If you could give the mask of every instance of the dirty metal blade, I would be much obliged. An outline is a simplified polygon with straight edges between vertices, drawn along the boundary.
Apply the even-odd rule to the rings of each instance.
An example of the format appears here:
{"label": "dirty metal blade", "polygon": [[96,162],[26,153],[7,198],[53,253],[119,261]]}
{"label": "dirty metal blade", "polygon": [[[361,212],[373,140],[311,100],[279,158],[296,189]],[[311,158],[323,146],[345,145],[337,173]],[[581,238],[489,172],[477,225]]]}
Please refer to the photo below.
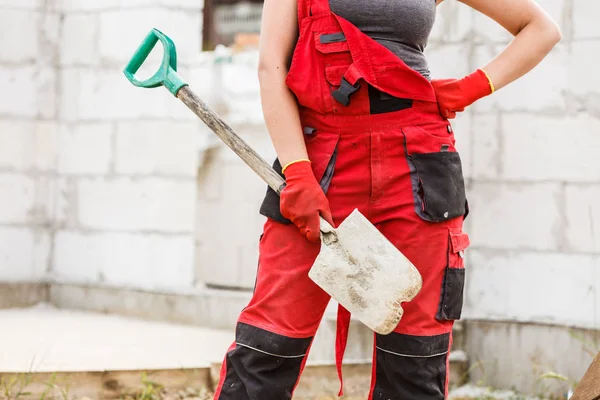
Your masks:
{"label": "dirty metal blade", "polygon": [[326,221],[321,220],[321,250],[309,272],[309,277],[335,300],[371,329],[380,334],[389,334],[394,330],[403,315],[402,302],[411,301],[418,293],[422,286],[422,277],[414,265],[372,224],[358,210],[354,210],[335,230]]}

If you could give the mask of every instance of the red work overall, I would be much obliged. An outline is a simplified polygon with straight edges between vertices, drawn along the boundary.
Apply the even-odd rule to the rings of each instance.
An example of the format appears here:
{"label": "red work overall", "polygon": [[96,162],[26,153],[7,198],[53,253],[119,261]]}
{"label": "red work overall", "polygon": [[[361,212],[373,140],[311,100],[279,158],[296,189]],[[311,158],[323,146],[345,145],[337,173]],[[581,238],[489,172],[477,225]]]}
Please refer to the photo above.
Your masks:
{"label": "red work overall", "polygon": [[[463,252],[469,244],[468,235],[461,230],[468,210],[460,157],[456,151],[454,134],[449,122],[439,114],[433,89],[428,80],[405,64],[395,55],[346,20],[332,13],[327,0],[298,0],[299,36],[286,82],[298,101],[308,154],[315,174],[329,200],[334,222],[337,226],[357,207],[419,270],[425,283],[413,301],[403,304],[404,315],[394,332],[388,335],[375,335],[370,399],[417,400],[439,400],[447,397],[452,325],[461,315],[465,275]],[[235,342],[226,352],[215,400],[290,400],[305,364],[310,347],[330,297],[308,278],[308,273],[321,245],[308,242],[294,225],[279,214],[279,196],[269,188],[260,211],[267,219],[259,245],[259,264],[253,297],[238,319]],[[338,315],[337,363],[341,364],[348,326],[348,313],[341,309]],[[281,172],[278,160],[273,166]]]}

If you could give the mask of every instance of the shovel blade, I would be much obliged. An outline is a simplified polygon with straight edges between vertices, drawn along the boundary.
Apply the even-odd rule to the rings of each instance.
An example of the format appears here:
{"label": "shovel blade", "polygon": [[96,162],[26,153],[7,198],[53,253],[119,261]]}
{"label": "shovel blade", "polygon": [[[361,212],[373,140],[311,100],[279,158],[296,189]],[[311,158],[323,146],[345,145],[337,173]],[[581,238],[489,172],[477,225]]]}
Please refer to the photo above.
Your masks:
{"label": "shovel blade", "polygon": [[390,334],[398,324],[403,314],[401,303],[411,301],[418,293],[422,286],[422,277],[414,265],[356,209],[335,230],[328,225],[322,229],[322,236],[321,250],[309,272],[309,277],[335,300],[371,329],[380,334]]}

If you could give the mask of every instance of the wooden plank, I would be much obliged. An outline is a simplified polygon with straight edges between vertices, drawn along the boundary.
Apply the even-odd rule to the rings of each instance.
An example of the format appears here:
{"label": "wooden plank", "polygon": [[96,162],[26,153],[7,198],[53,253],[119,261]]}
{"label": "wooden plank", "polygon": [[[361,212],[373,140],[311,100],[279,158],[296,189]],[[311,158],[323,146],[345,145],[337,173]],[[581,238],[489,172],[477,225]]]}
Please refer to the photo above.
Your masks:
{"label": "wooden plank", "polygon": [[184,390],[190,388],[198,390],[211,388],[209,367],[198,369],[158,370],[146,372],[146,386],[143,381],[144,371],[115,371],[81,372],[39,373],[18,374],[10,373],[0,373],[0,399],[8,388],[14,399],[19,391],[28,394],[17,396],[21,400],[39,400],[46,392],[46,399],[82,398],[97,399],[120,399],[127,394],[138,393],[151,383],[159,384],[171,390]]}
{"label": "wooden plank", "polygon": [[578,385],[571,399],[572,400],[600,400],[600,353],[598,353],[582,379]]}

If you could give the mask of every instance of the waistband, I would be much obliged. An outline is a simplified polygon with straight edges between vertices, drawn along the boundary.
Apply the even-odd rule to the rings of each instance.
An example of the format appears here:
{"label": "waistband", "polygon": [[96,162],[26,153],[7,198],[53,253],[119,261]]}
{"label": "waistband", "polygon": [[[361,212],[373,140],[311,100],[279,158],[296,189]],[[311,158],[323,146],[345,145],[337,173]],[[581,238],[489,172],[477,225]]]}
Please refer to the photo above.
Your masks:
{"label": "waistband", "polygon": [[321,114],[306,108],[300,108],[300,119],[304,127],[310,127],[327,131],[341,133],[345,132],[368,131],[391,127],[398,127],[412,125],[416,125],[429,122],[446,122],[445,118],[440,115],[437,103],[417,101],[415,100],[410,107],[400,110],[374,114],[349,115],[329,114]]}

